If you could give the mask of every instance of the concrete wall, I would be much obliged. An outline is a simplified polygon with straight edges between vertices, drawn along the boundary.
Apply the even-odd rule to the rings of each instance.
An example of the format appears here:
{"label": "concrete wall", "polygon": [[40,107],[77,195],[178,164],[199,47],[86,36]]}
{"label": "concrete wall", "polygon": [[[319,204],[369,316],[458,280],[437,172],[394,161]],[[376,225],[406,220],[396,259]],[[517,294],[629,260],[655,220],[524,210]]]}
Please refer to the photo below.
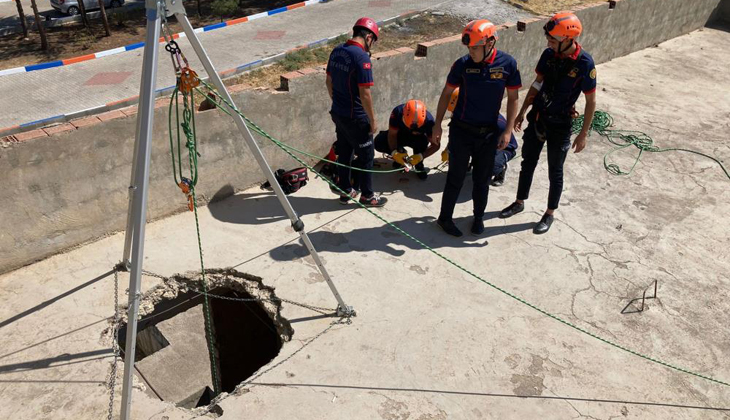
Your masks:
{"label": "concrete wall", "polygon": [[[0,272],[4,272],[124,228],[135,126],[134,108],[86,118],[69,124],[24,133],[0,139],[0,171],[3,175],[4,199],[0,201]],[[648,47],[703,27],[720,4],[720,0],[619,0],[611,10],[607,3],[575,10],[586,28],[581,42],[599,63]],[[296,147],[324,157],[334,139],[333,125],[327,112],[330,102],[325,90],[323,68],[302,70],[282,76],[289,91],[233,87],[233,98],[246,114],[274,136]],[[406,48],[376,55],[374,95],[381,128],[385,128],[388,115],[393,106],[413,97],[421,98],[434,109],[451,63],[466,52],[457,36],[419,45],[419,57],[414,58],[413,50]],[[198,113],[196,117],[201,152],[198,194],[202,201],[225,196],[263,181],[263,177],[230,118],[215,110]],[[185,210],[185,201],[172,179],[167,128],[167,103],[160,101],[155,111],[154,143],[152,152],[149,213],[151,220]],[[534,19],[526,23],[524,31],[518,31],[515,24],[504,25],[500,33],[499,48],[512,54],[518,60],[525,86],[530,84],[537,59],[546,44],[541,30],[545,19]],[[258,140],[273,168],[292,168],[296,164],[269,141]]]}

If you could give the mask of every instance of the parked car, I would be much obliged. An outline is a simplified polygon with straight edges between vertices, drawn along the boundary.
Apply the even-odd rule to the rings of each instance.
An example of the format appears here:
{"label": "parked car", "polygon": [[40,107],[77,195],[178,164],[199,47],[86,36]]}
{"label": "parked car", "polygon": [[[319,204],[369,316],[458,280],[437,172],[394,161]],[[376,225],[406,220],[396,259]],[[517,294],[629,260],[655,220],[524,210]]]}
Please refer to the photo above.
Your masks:
{"label": "parked car", "polygon": [[[70,16],[78,15],[80,12],[78,0],[50,0],[51,6],[56,10]],[[100,8],[99,0],[83,0],[83,4],[87,11]],[[110,8],[119,7],[124,4],[124,0],[104,0],[104,4],[105,8]]]}

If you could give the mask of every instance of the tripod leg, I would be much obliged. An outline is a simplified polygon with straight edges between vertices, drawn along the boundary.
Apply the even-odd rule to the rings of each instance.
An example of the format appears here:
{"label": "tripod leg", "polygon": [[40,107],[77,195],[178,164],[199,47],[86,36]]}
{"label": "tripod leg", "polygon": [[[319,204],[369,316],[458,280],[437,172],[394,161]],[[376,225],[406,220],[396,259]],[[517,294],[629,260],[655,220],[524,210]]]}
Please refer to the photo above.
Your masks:
{"label": "tripod leg", "polygon": [[[320,259],[316,250],[304,229],[304,224],[294,210],[274,175],[270,167],[241,116],[234,113],[234,120],[261,169],[274,190],[281,205],[290,219],[293,227],[300,235],[302,240],[315,261],[317,266],[338,302],[338,315],[354,315],[352,308],[347,306],[341,297]],[[172,8],[178,21],[183,27],[185,33],[197,55],[201,61],[210,79],[219,92],[229,103],[234,104],[232,99],[199,40],[181,6],[177,7],[173,4]]]}

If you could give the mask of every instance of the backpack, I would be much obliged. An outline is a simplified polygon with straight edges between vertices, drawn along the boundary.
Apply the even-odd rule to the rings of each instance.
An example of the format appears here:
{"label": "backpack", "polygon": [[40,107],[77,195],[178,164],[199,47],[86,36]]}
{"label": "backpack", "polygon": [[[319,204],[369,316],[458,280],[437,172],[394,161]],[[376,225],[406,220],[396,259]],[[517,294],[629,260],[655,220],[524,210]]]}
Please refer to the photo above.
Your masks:
{"label": "backpack", "polygon": [[[307,168],[305,167],[300,167],[298,168],[287,171],[283,169],[278,169],[274,174],[277,181],[286,195],[296,192],[301,188],[306,185],[309,180]],[[261,189],[272,189],[270,184],[267,180],[261,187]]]}

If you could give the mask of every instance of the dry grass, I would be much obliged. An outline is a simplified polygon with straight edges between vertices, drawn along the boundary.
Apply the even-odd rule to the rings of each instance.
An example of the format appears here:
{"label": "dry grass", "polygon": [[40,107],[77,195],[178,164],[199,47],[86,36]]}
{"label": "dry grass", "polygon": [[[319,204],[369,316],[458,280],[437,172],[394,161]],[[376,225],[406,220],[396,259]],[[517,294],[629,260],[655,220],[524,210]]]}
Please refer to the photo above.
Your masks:
{"label": "dry grass", "polygon": [[551,15],[559,11],[570,10],[577,6],[586,4],[605,3],[607,0],[507,0],[515,6],[539,15]]}
{"label": "dry grass", "polygon": [[[373,54],[403,47],[415,48],[420,43],[442,38],[457,34],[462,30],[464,22],[451,16],[434,16],[429,14],[420,16],[381,29],[381,38],[375,45],[372,51]],[[324,47],[300,50],[289,54],[281,61],[269,66],[249,72],[237,77],[226,80],[226,85],[242,84],[251,87],[259,87],[278,88],[280,84],[280,75],[294,70],[326,64],[330,53],[335,46],[347,40],[347,36],[343,35]]]}

